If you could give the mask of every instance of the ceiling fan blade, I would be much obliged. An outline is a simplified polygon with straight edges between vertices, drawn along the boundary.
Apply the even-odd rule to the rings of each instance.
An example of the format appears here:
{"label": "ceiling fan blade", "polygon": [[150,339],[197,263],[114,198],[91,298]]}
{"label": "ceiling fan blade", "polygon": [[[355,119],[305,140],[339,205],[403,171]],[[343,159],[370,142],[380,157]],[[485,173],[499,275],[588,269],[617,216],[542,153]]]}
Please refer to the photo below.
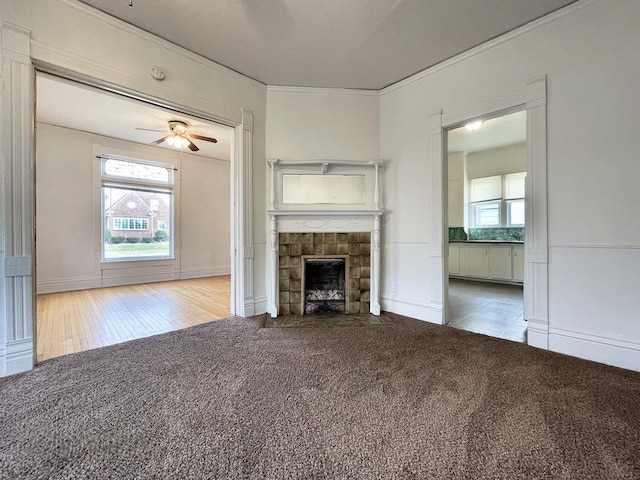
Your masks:
{"label": "ceiling fan blade", "polygon": [[155,141],[150,143],[152,145],[157,145],[165,141],[170,135],[167,135]]}
{"label": "ceiling fan blade", "polygon": [[217,139],[209,137],[199,135],[195,134],[189,133],[189,136],[195,139],[201,140],[214,143],[217,143]]}
{"label": "ceiling fan blade", "polygon": [[199,149],[194,143],[189,140],[188,141],[188,148],[192,151],[198,151]]}
{"label": "ceiling fan blade", "polygon": [[140,128],[136,127],[135,130],[146,131],[160,132],[164,132],[167,130],[165,129],[154,129]]}

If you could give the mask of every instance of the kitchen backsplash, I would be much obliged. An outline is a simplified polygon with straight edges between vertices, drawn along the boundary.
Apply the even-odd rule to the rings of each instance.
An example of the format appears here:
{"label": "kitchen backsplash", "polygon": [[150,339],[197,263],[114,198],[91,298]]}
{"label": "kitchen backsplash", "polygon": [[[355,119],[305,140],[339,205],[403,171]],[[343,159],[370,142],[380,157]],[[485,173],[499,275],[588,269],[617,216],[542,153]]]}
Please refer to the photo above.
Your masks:
{"label": "kitchen backsplash", "polygon": [[525,237],[524,228],[520,227],[521,228],[475,228],[469,229],[469,240],[490,240],[513,241],[524,241]]}
{"label": "kitchen backsplash", "polygon": [[468,234],[463,227],[449,227],[449,241],[483,240],[506,241],[524,241],[525,237],[524,228],[470,228]]}
{"label": "kitchen backsplash", "polygon": [[449,227],[449,241],[464,241],[468,239],[467,233],[465,231],[463,227]]}

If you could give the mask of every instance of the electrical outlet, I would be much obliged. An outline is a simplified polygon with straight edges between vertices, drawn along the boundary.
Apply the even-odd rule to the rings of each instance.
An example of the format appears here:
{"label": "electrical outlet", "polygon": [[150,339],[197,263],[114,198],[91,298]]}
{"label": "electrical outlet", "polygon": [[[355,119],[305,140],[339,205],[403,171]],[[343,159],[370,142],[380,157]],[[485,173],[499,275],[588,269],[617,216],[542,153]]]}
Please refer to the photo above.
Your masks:
{"label": "electrical outlet", "polygon": [[391,283],[391,287],[392,293],[397,293],[397,281],[396,283],[395,281]]}

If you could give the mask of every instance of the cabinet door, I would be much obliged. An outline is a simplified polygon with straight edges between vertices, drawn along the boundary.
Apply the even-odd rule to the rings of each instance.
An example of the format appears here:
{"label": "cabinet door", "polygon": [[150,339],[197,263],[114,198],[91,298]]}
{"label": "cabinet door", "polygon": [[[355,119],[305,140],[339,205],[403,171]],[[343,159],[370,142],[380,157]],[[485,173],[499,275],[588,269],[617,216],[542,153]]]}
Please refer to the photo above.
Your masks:
{"label": "cabinet door", "polygon": [[481,277],[487,278],[489,273],[488,258],[488,250],[486,246],[474,245],[466,245],[460,248],[460,266],[461,274],[468,276]]}
{"label": "cabinet door", "polygon": [[511,247],[510,245],[491,245],[489,248],[489,274],[490,278],[511,280],[512,276],[512,270]]}
{"label": "cabinet door", "polygon": [[449,274],[456,274],[454,275],[460,274],[460,246],[457,244],[449,244]]}
{"label": "cabinet door", "polygon": [[524,245],[512,245],[513,253],[513,277],[512,277],[514,281],[523,282],[524,280]]}

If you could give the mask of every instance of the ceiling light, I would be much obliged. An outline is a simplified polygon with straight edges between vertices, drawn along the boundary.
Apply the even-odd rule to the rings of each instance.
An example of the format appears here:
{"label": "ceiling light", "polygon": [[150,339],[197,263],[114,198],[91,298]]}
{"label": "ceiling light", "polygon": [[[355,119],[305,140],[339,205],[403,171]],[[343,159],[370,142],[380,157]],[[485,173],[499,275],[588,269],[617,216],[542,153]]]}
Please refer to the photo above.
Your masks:
{"label": "ceiling light", "polygon": [[175,136],[171,135],[166,138],[166,142],[171,146],[175,146],[174,145],[176,138]]}
{"label": "ceiling light", "polygon": [[475,131],[479,129],[482,126],[483,122],[482,120],[480,120],[476,121],[470,122],[465,125],[465,128],[469,131]]}

